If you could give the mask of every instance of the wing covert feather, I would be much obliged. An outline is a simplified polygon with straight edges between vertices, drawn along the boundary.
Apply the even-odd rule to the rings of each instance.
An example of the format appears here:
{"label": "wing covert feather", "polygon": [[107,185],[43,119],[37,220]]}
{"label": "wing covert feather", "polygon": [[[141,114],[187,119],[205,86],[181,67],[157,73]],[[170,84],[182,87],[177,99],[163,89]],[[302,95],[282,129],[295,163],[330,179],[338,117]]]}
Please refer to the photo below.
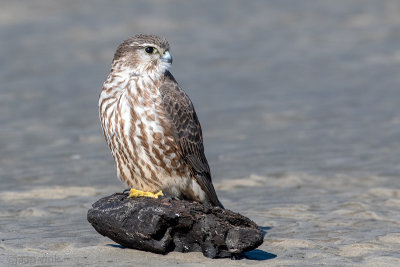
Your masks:
{"label": "wing covert feather", "polygon": [[186,163],[190,165],[194,177],[208,196],[211,202],[215,205],[223,207],[219,201],[212,183],[209,166],[206,158],[204,152],[203,140],[201,127],[198,118],[191,101],[184,91],[179,86],[171,74],[167,73],[166,79],[160,90],[163,100],[164,108],[170,119],[173,125],[174,138],[180,151],[179,152]]}

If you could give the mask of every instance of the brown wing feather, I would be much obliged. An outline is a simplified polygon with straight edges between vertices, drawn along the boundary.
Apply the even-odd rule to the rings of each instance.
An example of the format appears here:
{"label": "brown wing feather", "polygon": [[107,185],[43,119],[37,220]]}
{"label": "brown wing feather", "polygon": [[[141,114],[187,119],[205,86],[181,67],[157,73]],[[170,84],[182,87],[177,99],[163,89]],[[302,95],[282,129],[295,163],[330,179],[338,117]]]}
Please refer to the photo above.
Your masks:
{"label": "brown wing feather", "polygon": [[167,72],[165,81],[160,90],[162,96],[164,107],[173,125],[174,137],[180,151],[179,152],[186,163],[190,165],[194,177],[201,187],[206,193],[211,203],[217,206],[223,207],[218,199],[212,183],[209,166],[206,158],[204,152],[202,133],[201,127],[192,103],[188,96],[186,94],[179,86],[171,74]]}

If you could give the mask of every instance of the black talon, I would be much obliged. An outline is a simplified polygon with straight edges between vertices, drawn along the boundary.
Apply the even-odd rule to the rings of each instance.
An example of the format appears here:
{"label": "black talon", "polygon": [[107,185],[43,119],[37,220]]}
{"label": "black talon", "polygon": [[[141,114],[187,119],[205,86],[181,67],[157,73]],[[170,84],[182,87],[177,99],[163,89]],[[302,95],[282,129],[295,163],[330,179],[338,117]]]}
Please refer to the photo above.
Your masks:
{"label": "black talon", "polygon": [[130,192],[130,188],[126,189],[121,193],[126,194],[128,192]]}

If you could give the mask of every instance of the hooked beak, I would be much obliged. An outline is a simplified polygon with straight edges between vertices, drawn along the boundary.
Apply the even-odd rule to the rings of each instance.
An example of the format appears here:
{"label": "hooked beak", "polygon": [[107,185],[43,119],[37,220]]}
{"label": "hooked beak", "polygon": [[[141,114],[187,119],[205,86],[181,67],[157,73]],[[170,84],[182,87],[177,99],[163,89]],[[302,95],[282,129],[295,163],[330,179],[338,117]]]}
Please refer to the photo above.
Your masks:
{"label": "hooked beak", "polygon": [[168,50],[167,51],[166,50],[161,58],[161,61],[171,64],[172,62],[172,58]]}

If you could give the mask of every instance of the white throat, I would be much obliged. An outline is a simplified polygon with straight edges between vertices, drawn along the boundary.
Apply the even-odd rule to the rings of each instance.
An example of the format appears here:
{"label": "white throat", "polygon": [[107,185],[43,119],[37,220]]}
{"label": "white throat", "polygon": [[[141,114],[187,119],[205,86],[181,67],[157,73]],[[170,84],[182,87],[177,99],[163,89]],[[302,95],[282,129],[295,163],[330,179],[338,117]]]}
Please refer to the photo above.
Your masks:
{"label": "white throat", "polygon": [[142,67],[138,66],[137,68],[133,68],[127,65],[120,61],[118,61],[113,63],[113,68],[114,72],[121,76],[122,80],[125,79],[131,79],[135,77],[154,80],[158,80],[162,78],[164,74],[168,71],[171,65],[172,64],[161,61],[155,68],[147,68],[147,66]]}

